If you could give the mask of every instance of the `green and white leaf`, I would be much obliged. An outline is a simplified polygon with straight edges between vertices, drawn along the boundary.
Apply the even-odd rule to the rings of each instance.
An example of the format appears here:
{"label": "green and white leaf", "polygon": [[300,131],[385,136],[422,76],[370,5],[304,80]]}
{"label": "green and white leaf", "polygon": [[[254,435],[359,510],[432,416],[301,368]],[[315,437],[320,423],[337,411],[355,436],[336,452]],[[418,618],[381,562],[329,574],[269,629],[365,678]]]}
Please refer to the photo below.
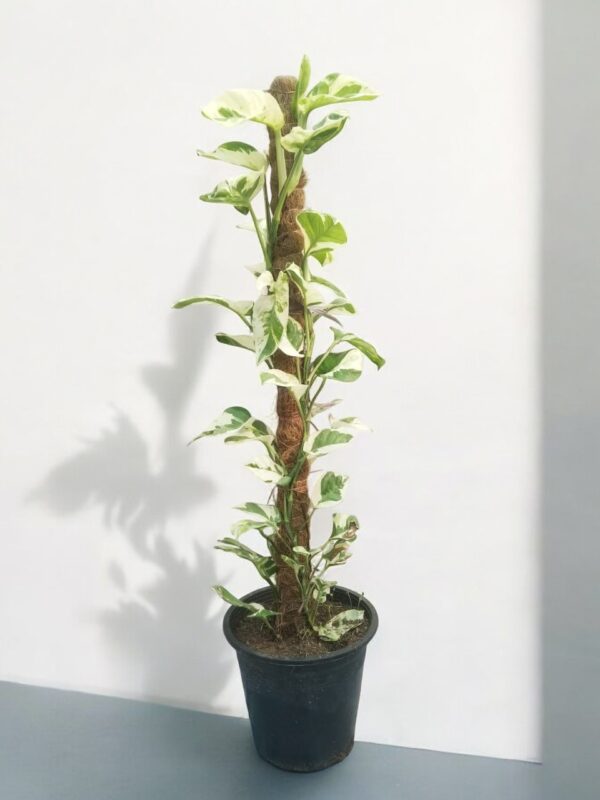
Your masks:
{"label": "green and white leaf", "polygon": [[298,100],[298,109],[303,114],[307,114],[317,108],[327,105],[349,102],[366,101],[378,98],[378,93],[359,80],[348,75],[337,73],[330,73],[320,81],[303,97]]}
{"label": "green and white leaf", "polygon": [[352,440],[353,436],[350,433],[334,430],[330,428],[325,428],[318,431],[313,431],[309,436],[304,446],[304,452],[313,457],[321,456],[327,453],[341,445],[347,443]]}
{"label": "green and white leaf", "polygon": [[311,306],[317,305],[324,302],[324,297],[312,280],[307,281],[298,267],[294,264],[287,267],[285,271],[289,278],[299,289],[306,305]]}
{"label": "green and white leaf", "polygon": [[298,99],[304,95],[308,87],[310,80],[311,69],[310,62],[307,56],[305,54],[302,59],[300,67],[295,92],[294,105],[297,110]]}
{"label": "green and white leaf", "polygon": [[289,315],[289,287],[288,278],[285,272],[280,272],[273,284],[273,291],[269,294],[259,296],[254,304],[252,324],[255,342],[255,349],[258,365],[276,351],[286,329]]}
{"label": "green and white leaf", "polygon": [[264,172],[268,165],[268,159],[265,153],[258,150],[251,145],[244,142],[234,141],[224,143],[211,152],[201,150],[197,150],[197,154],[202,157],[227,163],[246,168],[253,171]]}
{"label": "green and white leaf", "polygon": [[207,118],[218,122],[226,126],[233,126],[245,121],[252,121],[264,124],[275,130],[280,130],[284,123],[284,117],[281,108],[273,96],[266,91],[246,89],[237,89],[228,91],[202,109],[202,114]]}
{"label": "green and white leaf", "polygon": [[236,507],[236,509],[255,516],[264,521],[270,526],[276,529],[281,522],[281,517],[279,509],[275,505],[269,504],[261,504],[253,502],[246,502],[245,504]]}
{"label": "green and white leaf", "polygon": [[257,441],[270,446],[274,440],[274,433],[265,423],[258,419],[251,417],[247,422],[231,435],[227,436],[224,441],[228,444],[235,443],[239,443],[249,441]]}
{"label": "green and white leaf", "polygon": [[279,369],[271,369],[260,374],[261,383],[272,383],[278,386],[284,387],[290,390],[294,395],[298,399],[303,396],[307,389],[307,385],[301,383],[296,376]]}
{"label": "green and white leaf", "polygon": [[255,603],[247,603],[237,598],[221,585],[216,585],[211,588],[219,595],[219,597],[234,606],[247,609],[250,613],[248,616],[263,619],[267,619],[277,615],[277,613],[264,608],[261,604]]}
{"label": "green and white leaf", "polygon": [[347,476],[328,471],[320,475],[311,493],[311,500],[314,508],[321,508],[336,504],[342,500],[343,492],[344,487],[348,480]]}
{"label": "green and white leaf", "polygon": [[302,326],[293,318],[289,317],[287,322],[286,331],[279,343],[279,349],[286,354],[290,356],[297,357],[301,356],[304,342],[304,334]]}
{"label": "green and white leaf", "polygon": [[297,219],[298,223],[304,232],[307,243],[307,254],[313,255],[322,248],[331,249],[330,245],[337,245],[347,243],[347,236],[342,223],[335,219],[332,215],[307,209],[299,213]]}
{"label": "green and white leaf", "polygon": [[338,512],[333,515],[332,537],[343,537],[352,542],[356,538],[356,534],[360,527],[357,517],[351,514],[341,513]]}
{"label": "green and white leaf", "polygon": [[296,126],[280,140],[284,149],[293,153],[302,152],[307,155],[316,152],[325,144],[337,136],[342,130],[348,118],[347,114],[334,112],[321,119],[311,130]]}
{"label": "green and white leaf", "polygon": [[341,297],[338,297],[322,307],[316,308],[313,311],[315,319],[325,316],[326,317],[330,317],[332,313],[339,314],[347,314],[352,315],[356,313],[356,308],[351,302]]}
{"label": "green and white leaf", "polygon": [[352,431],[371,431],[372,429],[356,417],[335,418],[331,415],[329,415],[329,423],[331,428],[335,430]]}
{"label": "green and white leaf", "polygon": [[252,462],[246,465],[251,472],[262,481],[268,484],[272,484],[282,486],[289,484],[290,479],[283,468],[269,457],[266,456],[257,458]]}
{"label": "green and white leaf", "polygon": [[330,281],[318,275],[312,274],[311,277],[311,282],[324,286],[334,293],[337,297],[341,298],[346,299],[346,296],[342,289]]}
{"label": "green and white leaf", "polygon": [[331,620],[324,624],[316,627],[315,629],[319,637],[324,640],[333,642],[338,641],[352,630],[362,624],[364,617],[364,610],[358,609],[348,609],[334,616]]}
{"label": "green and white leaf", "polygon": [[203,202],[229,204],[233,206],[242,213],[248,213],[253,198],[261,191],[264,181],[264,173],[259,172],[240,176],[234,179],[220,182],[211,192],[201,195],[200,198]]}
{"label": "green and white leaf", "polygon": [[223,435],[238,430],[244,426],[252,417],[251,413],[245,408],[236,406],[227,408],[219,417],[217,417],[207,429],[195,437],[192,442],[204,437],[210,436]]}
{"label": "green and white leaf", "polygon": [[353,349],[345,351],[330,353],[317,363],[316,373],[319,377],[345,382],[352,382],[358,379],[362,373],[362,356],[358,350]]}
{"label": "green and white leaf", "polygon": [[255,351],[254,337],[251,335],[232,335],[220,332],[215,335],[218,342],[223,344],[240,348],[253,352]]}
{"label": "green and white leaf", "polygon": [[334,338],[338,342],[346,342],[350,344],[361,352],[373,363],[380,369],[385,363],[385,359],[380,355],[372,344],[352,333],[345,333],[333,327],[331,328]]}
{"label": "green and white leaf", "polygon": [[344,401],[338,398],[332,400],[320,403],[316,402],[312,404],[311,412],[311,416],[313,417],[330,409]]}
{"label": "green and white leaf", "polygon": [[253,308],[253,301],[232,301],[216,296],[206,295],[208,296],[197,296],[184,299],[177,301],[173,306],[174,309],[180,309],[195,304],[204,303],[215,304],[230,310],[243,320],[245,324],[249,326],[249,322],[247,318],[252,312]]}
{"label": "green and white leaf", "polygon": [[216,549],[232,553],[245,560],[249,561],[254,565],[260,576],[268,582],[276,570],[276,566],[272,557],[263,555],[248,547],[234,538],[229,537],[225,537],[219,540],[215,546]]}

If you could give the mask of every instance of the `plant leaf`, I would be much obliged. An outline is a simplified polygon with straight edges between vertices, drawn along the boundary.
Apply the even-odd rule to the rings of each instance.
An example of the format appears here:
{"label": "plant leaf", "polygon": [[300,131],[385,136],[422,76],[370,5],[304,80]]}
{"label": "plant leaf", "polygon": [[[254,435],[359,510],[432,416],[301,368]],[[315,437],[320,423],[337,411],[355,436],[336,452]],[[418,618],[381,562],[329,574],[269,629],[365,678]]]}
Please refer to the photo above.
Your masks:
{"label": "plant leaf", "polygon": [[232,605],[237,607],[244,608],[251,612],[249,616],[264,619],[277,615],[276,612],[266,609],[261,604],[255,603],[247,603],[237,598],[223,586],[219,585],[215,585],[211,588],[218,594],[220,598]]}
{"label": "plant leaf", "polygon": [[340,352],[332,352],[319,362],[316,370],[316,374],[324,378],[336,380],[344,382],[352,382],[358,379],[362,373],[362,357],[358,350],[353,349]]}
{"label": "plant leaf", "polygon": [[307,114],[316,108],[332,104],[372,100],[378,97],[378,93],[360,81],[348,75],[337,73],[330,73],[315,85],[306,96],[298,99],[298,108],[301,113]]}
{"label": "plant leaf", "polygon": [[348,609],[336,615],[326,623],[316,627],[316,631],[319,637],[327,641],[337,641],[362,623],[364,618],[364,610],[360,609]]}
{"label": "plant leaf", "polygon": [[285,272],[280,272],[272,286],[272,293],[259,296],[254,304],[253,311],[253,320],[252,324],[255,342],[255,349],[258,365],[276,351],[286,329],[289,315],[289,287],[288,278]]}
{"label": "plant leaf", "polygon": [[245,466],[257,477],[264,482],[268,484],[273,484],[282,486],[289,484],[290,478],[286,474],[284,469],[269,457],[267,456],[258,458]]}
{"label": "plant leaf", "polygon": [[329,418],[330,427],[335,430],[358,431],[371,431],[372,429],[356,417],[346,417],[337,419],[330,415]]}
{"label": "plant leaf", "polygon": [[352,440],[353,436],[348,433],[327,428],[317,431],[313,431],[307,440],[304,446],[304,452],[313,457],[320,456],[330,451],[339,445],[344,444]]}
{"label": "plant leaf", "polygon": [[232,335],[220,332],[215,335],[218,342],[223,344],[248,350],[252,352],[255,352],[254,339],[253,335]]}
{"label": "plant leaf", "polygon": [[311,210],[304,210],[298,214],[297,219],[306,236],[309,245],[308,250],[311,252],[320,245],[328,243],[333,244],[343,244],[347,242],[347,236],[343,225],[337,220],[332,215]]}
{"label": "plant leaf", "polygon": [[260,374],[260,379],[263,384],[268,383],[273,383],[279,386],[289,389],[294,395],[298,399],[303,396],[307,389],[307,385],[301,383],[296,376],[279,369],[271,369]]}
{"label": "plant leaf", "polygon": [[248,410],[242,407],[233,406],[228,408],[218,417],[213,422],[210,427],[195,437],[192,442],[196,441],[201,438],[208,436],[222,435],[232,431],[238,430],[250,420],[252,416]]}
{"label": "plant leaf", "polygon": [[316,152],[325,144],[337,136],[342,130],[348,118],[347,114],[333,112],[328,115],[318,122],[311,130],[297,126],[293,127],[291,131],[280,140],[284,149],[293,153],[302,152],[307,155]]}
{"label": "plant leaf", "polygon": [[248,547],[234,538],[229,537],[225,537],[219,540],[215,546],[216,549],[235,554],[239,557],[252,563],[255,567],[260,575],[264,580],[269,581],[270,577],[276,572],[276,566],[272,557],[261,554]]}
{"label": "plant leaf", "polygon": [[363,339],[356,336],[355,334],[342,332],[335,328],[331,327],[334,338],[337,342],[347,342],[361,352],[373,363],[380,369],[385,363],[385,359],[380,355],[372,344]]}
{"label": "plant leaf", "polygon": [[299,71],[295,92],[294,105],[297,110],[298,99],[304,95],[308,87],[310,80],[311,69],[310,62],[307,56],[305,54],[302,59]]}
{"label": "plant leaf", "polygon": [[281,521],[281,517],[279,509],[275,505],[267,504],[261,504],[253,502],[247,502],[244,504],[235,508],[248,514],[252,514],[267,522],[272,528],[277,528]]}
{"label": "plant leaf", "polygon": [[347,476],[328,471],[320,475],[313,489],[311,498],[314,508],[321,508],[335,504],[341,501],[344,487],[348,480]]}
{"label": "plant leaf", "polygon": [[239,211],[244,214],[248,213],[252,199],[261,191],[264,181],[264,173],[259,172],[240,176],[234,179],[220,182],[211,192],[201,195],[200,199],[205,202],[214,203],[220,203],[232,205]]}
{"label": "plant leaf", "polygon": [[280,130],[284,123],[284,117],[279,105],[273,96],[266,91],[246,89],[229,90],[215,100],[206,105],[202,110],[202,114],[207,118],[218,122],[226,126],[233,126],[245,121],[252,121],[264,124],[275,130]]}
{"label": "plant leaf", "polygon": [[216,160],[246,168],[253,171],[264,172],[268,165],[268,159],[265,153],[258,150],[251,145],[244,142],[234,141],[224,143],[211,152],[201,150],[197,150],[198,155],[207,159]]}
{"label": "plant leaf", "polygon": [[177,301],[173,306],[174,309],[181,309],[193,304],[204,303],[215,304],[226,308],[234,313],[243,320],[246,325],[249,325],[247,317],[252,313],[253,307],[252,301],[232,301],[216,296],[197,296],[184,299]]}

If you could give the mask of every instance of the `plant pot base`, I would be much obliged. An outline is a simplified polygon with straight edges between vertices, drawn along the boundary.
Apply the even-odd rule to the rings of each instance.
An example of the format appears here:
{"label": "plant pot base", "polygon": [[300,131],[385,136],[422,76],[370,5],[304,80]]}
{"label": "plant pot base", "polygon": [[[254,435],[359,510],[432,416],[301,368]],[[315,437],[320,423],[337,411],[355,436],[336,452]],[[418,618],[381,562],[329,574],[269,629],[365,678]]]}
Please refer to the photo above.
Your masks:
{"label": "plant pot base", "polygon": [[[225,614],[224,631],[227,639],[236,650],[256,749],[261,758],[282,770],[297,772],[310,772],[322,770],[342,761],[352,751],[366,647],[376,631],[378,622],[375,608],[357,593],[335,586],[334,598],[364,609],[369,621],[369,627],[364,637],[348,646],[321,656],[288,658],[265,655],[250,648],[238,640],[233,632],[237,615],[244,611],[233,607]],[[244,598],[244,602],[264,602],[270,598],[270,588],[253,592]]]}

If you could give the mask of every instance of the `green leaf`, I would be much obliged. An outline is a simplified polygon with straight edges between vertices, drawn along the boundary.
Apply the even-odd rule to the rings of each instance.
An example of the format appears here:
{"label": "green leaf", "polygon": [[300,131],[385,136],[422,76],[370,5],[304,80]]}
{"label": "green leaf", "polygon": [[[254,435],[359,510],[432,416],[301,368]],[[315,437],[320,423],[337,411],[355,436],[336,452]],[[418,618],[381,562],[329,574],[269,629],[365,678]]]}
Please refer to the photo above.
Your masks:
{"label": "green leaf", "polygon": [[295,153],[302,152],[307,155],[311,154],[317,151],[325,144],[337,136],[342,130],[348,118],[348,115],[334,112],[325,117],[311,129],[296,126],[280,140],[283,148],[289,152]]}
{"label": "green leaf", "polygon": [[230,335],[219,331],[216,335],[217,341],[223,344],[248,350],[252,352],[255,352],[254,339],[253,335]]}
{"label": "green leaf", "polygon": [[296,108],[297,108],[298,101],[305,93],[308,87],[310,80],[311,69],[310,62],[307,56],[304,55],[301,62],[296,86],[294,103]]}
{"label": "green leaf", "polygon": [[280,272],[276,280],[272,285],[272,293],[259,296],[254,304],[253,311],[253,328],[255,343],[255,350],[258,364],[264,361],[276,351],[286,329],[289,315],[289,287],[288,278],[285,272]]}
{"label": "green leaf", "polygon": [[332,327],[331,329],[333,333],[334,339],[338,342],[346,342],[350,344],[365,355],[379,369],[385,364],[385,360],[377,351],[374,346],[365,340],[356,336],[355,334],[342,332],[337,329]]}
{"label": "green leaf", "polygon": [[364,610],[358,609],[349,609],[336,615],[326,623],[316,627],[316,632],[321,639],[328,641],[337,641],[362,623],[364,618]]}
{"label": "green leaf", "polygon": [[289,278],[297,287],[300,291],[306,305],[310,306],[317,305],[324,302],[324,298],[314,284],[312,280],[307,282],[303,276],[300,270],[294,263],[287,267],[285,271]]}
{"label": "green leaf", "polygon": [[311,456],[321,456],[330,451],[339,445],[344,444],[352,440],[353,436],[348,433],[334,430],[329,428],[325,428],[311,434],[306,442],[304,446],[304,452]]}
{"label": "green leaf", "polygon": [[321,508],[335,504],[341,501],[344,487],[348,480],[347,476],[328,471],[322,474],[318,479],[313,489],[311,498],[314,508]]}
{"label": "green leaf", "polygon": [[252,313],[253,307],[252,301],[232,301],[216,296],[197,296],[184,299],[177,301],[173,306],[174,309],[181,309],[193,304],[204,303],[215,304],[226,308],[234,313],[243,320],[246,325],[249,325],[247,317]]}
{"label": "green leaf", "polygon": [[333,352],[329,354],[323,359],[319,361],[316,370],[316,374],[324,378],[336,380],[344,382],[352,382],[358,379],[362,373],[362,356],[356,349],[339,352]]}
{"label": "green leaf", "polygon": [[245,121],[252,121],[264,124],[275,130],[280,130],[284,124],[284,117],[279,105],[273,96],[266,91],[242,89],[228,91],[202,109],[202,114],[207,118],[218,122],[226,126],[232,126]]}
{"label": "green leaf", "polygon": [[194,438],[192,442],[196,441],[201,438],[208,436],[222,435],[235,430],[238,430],[250,420],[252,416],[248,410],[242,407],[229,407],[212,423],[210,427]]}
{"label": "green leaf", "polygon": [[224,441],[228,444],[244,442],[252,440],[270,445],[274,440],[274,435],[270,428],[265,423],[258,419],[252,417],[232,435],[226,437]]}
{"label": "green leaf", "polygon": [[[293,317],[289,317],[287,323],[285,336],[280,343],[280,349],[288,355],[297,356],[301,355],[304,341],[304,331],[302,327]],[[283,344],[287,344],[287,349]]]}
{"label": "green leaf", "polygon": [[322,213],[311,210],[304,210],[298,214],[297,220],[304,232],[309,245],[308,249],[311,251],[323,244],[329,243],[334,244],[343,244],[347,242],[347,236],[342,224],[331,215],[326,213]]}
{"label": "green leaf", "polygon": [[316,108],[327,105],[347,102],[368,101],[378,97],[378,93],[360,81],[350,76],[338,73],[330,73],[313,87],[306,96],[298,99],[298,110],[305,115]]}
{"label": "green leaf", "polygon": [[296,376],[278,369],[271,369],[260,374],[261,383],[273,383],[278,386],[284,387],[290,390],[294,395],[298,399],[303,396],[307,389],[307,385],[301,383]]}
{"label": "green leaf", "polygon": [[268,159],[265,153],[258,150],[251,145],[244,142],[234,141],[223,143],[212,152],[197,150],[197,154],[202,157],[227,163],[243,167],[258,172],[264,172],[268,165]]}
{"label": "green leaf", "polygon": [[212,203],[220,203],[232,205],[241,213],[245,214],[249,211],[252,199],[261,191],[264,181],[264,173],[251,173],[253,174],[243,175],[231,180],[226,180],[220,183],[210,192],[200,196],[201,201]]}

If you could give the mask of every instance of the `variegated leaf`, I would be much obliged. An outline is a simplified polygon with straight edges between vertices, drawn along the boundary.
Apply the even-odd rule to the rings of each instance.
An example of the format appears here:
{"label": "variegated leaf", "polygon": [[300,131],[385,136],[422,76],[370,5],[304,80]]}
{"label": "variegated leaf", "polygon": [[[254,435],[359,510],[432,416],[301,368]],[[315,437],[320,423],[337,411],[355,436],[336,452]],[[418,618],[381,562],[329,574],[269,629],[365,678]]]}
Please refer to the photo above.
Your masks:
{"label": "variegated leaf", "polygon": [[250,613],[249,616],[261,619],[268,620],[270,617],[277,616],[276,612],[264,608],[261,604],[255,603],[247,603],[239,599],[221,585],[216,585],[211,588],[218,594],[221,599],[234,606],[247,609]]}
{"label": "variegated leaf", "polygon": [[337,73],[330,73],[320,81],[303,97],[298,100],[298,109],[304,115],[315,109],[327,105],[349,102],[366,101],[378,98],[378,93],[360,81],[348,75]]}
{"label": "variegated leaf", "polygon": [[307,155],[311,154],[317,151],[325,144],[337,136],[342,130],[348,118],[348,115],[334,112],[321,119],[312,129],[308,129],[296,126],[286,135],[282,137],[281,144],[287,151],[293,153],[302,152]]}
{"label": "variegated leaf", "polygon": [[194,438],[192,442],[207,436],[212,436],[221,435],[238,430],[252,418],[251,413],[246,409],[242,407],[229,407],[212,423],[210,427]]}
{"label": "variegated leaf", "polygon": [[346,333],[332,327],[331,329],[333,333],[334,339],[338,342],[346,342],[350,344],[355,348],[361,352],[373,363],[380,369],[385,363],[385,359],[380,355],[372,344],[352,333]]}
{"label": "variegated leaf", "polygon": [[268,456],[258,458],[246,465],[249,470],[257,477],[265,483],[283,486],[288,484],[291,479],[287,476],[283,467],[276,463]]}
{"label": "variegated leaf", "polygon": [[308,438],[304,446],[304,452],[311,456],[315,457],[323,455],[340,445],[344,444],[352,440],[353,436],[349,433],[335,430],[328,428],[317,431],[313,431]]}
{"label": "variegated leaf", "polygon": [[260,379],[263,384],[270,383],[289,389],[294,395],[298,399],[303,396],[307,389],[307,385],[301,383],[296,376],[278,369],[271,369],[260,374]]}
{"label": "variegated leaf", "polygon": [[250,548],[234,538],[229,537],[225,537],[219,540],[215,546],[216,549],[235,554],[239,557],[252,563],[255,567],[260,575],[264,580],[268,581],[275,572],[276,568],[275,563],[272,557],[261,554]]}
{"label": "variegated leaf", "polygon": [[329,353],[326,357],[319,362],[316,371],[317,375],[324,378],[345,382],[352,382],[358,379],[362,373],[362,356],[359,351],[354,349],[345,351]]}
{"label": "variegated leaf", "polygon": [[177,301],[173,306],[174,310],[184,308],[190,305],[204,303],[215,304],[230,310],[243,320],[245,324],[249,326],[248,316],[252,313],[253,305],[252,301],[232,301],[216,296],[197,296],[184,299]]}
{"label": "variegated leaf", "polygon": [[311,500],[315,508],[321,508],[335,504],[341,501],[344,487],[348,480],[347,476],[328,471],[320,475],[311,493]]}
{"label": "variegated leaf", "polygon": [[232,335],[220,332],[215,335],[218,342],[228,345],[248,350],[254,352],[255,348],[254,343],[254,337],[251,335]]}
{"label": "variegated leaf", "polygon": [[268,165],[268,159],[265,153],[258,150],[251,145],[244,142],[234,141],[224,143],[211,152],[201,150],[197,150],[197,154],[202,157],[227,163],[243,167],[258,172],[265,171]]}
{"label": "variegated leaf", "polygon": [[265,91],[246,89],[238,89],[228,91],[202,109],[202,114],[207,118],[218,122],[226,126],[233,126],[245,121],[252,121],[264,124],[275,130],[279,130],[283,127],[284,119],[280,106],[272,95]]}
{"label": "variegated leaf", "polygon": [[286,329],[289,315],[289,285],[287,276],[285,272],[281,272],[274,283],[272,293],[259,296],[254,304],[252,324],[255,342],[255,350],[258,364],[262,362],[276,351]]}
{"label": "variegated leaf", "polygon": [[317,626],[316,630],[319,637],[324,640],[329,641],[338,641],[352,630],[362,624],[364,617],[364,611],[360,609],[348,609],[336,615],[325,624]]}
{"label": "variegated leaf", "polygon": [[335,430],[354,431],[371,431],[371,428],[364,423],[357,417],[347,417],[335,419],[331,414],[329,416],[329,423],[331,428]]}
{"label": "variegated leaf", "polygon": [[244,214],[248,213],[253,198],[261,191],[264,180],[264,173],[259,172],[240,176],[234,179],[222,181],[211,192],[201,195],[200,199],[205,202],[226,204],[234,206],[237,210]]}

